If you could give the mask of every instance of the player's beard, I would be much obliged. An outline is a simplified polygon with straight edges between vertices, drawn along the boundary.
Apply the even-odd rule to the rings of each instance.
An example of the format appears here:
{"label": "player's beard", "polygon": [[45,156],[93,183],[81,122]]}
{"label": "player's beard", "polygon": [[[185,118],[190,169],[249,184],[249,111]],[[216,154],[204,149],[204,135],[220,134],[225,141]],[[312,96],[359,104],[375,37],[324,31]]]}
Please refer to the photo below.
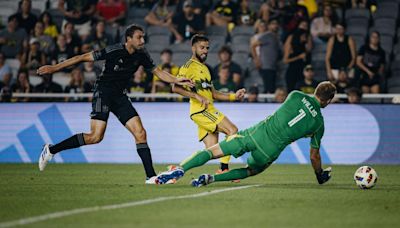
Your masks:
{"label": "player's beard", "polygon": [[200,62],[204,63],[205,62],[207,58],[207,54],[204,54],[204,57],[200,57],[202,56],[196,53],[196,57]]}

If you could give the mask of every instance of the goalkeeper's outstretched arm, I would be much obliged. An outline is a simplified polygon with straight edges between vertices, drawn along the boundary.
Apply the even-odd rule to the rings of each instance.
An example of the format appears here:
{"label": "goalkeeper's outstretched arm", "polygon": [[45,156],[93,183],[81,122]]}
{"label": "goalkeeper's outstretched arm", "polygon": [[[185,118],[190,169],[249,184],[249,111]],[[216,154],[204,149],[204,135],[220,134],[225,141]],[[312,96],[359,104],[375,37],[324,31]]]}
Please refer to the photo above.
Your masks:
{"label": "goalkeeper's outstretched arm", "polygon": [[313,168],[319,184],[322,184],[326,182],[330,179],[331,175],[331,167],[327,167],[329,168],[323,170],[321,164],[321,159],[320,152],[319,148],[311,148],[310,151],[310,157],[311,163]]}

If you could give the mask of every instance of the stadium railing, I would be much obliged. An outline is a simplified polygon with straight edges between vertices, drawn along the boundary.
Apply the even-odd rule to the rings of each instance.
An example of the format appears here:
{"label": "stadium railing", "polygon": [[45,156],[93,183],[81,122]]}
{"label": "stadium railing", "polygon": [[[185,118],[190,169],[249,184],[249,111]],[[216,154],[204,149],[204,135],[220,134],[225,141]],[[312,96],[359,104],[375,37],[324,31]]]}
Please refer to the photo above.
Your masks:
{"label": "stadium railing", "polygon": [[[92,93],[13,93],[12,98],[46,98],[88,98],[92,97]],[[400,94],[362,94],[362,103],[400,103]],[[167,93],[152,94],[150,93],[129,93],[128,96],[132,98],[139,99],[153,98],[156,99],[171,99],[182,98],[182,96],[177,94]],[[275,96],[272,94],[259,94],[258,96],[260,100],[273,100]],[[347,94],[336,94],[335,98],[342,99],[347,99]]]}

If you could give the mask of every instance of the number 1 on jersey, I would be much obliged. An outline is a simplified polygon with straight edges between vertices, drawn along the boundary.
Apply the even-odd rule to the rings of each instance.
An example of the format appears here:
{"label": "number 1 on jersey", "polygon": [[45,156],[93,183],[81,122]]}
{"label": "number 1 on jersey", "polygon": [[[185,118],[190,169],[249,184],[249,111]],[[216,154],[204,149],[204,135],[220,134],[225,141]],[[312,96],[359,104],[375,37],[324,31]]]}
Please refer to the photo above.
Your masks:
{"label": "number 1 on jersey", "polygon": [[293,118],[293,119],[288,122],[289,127],[292,127],[294,125],[306,116],[306,112],[302,109],[297,110],[299,111],[299,114]]}

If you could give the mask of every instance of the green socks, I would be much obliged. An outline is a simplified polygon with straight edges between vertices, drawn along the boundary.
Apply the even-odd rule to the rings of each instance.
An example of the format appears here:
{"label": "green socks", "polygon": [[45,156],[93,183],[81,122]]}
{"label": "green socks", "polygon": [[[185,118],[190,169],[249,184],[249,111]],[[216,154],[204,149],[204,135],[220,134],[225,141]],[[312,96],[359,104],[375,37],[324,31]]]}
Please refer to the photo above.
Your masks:
{"label": "green socks", "polygon": [[193,168],[198,167],[204,164],[208,161],[212,159],[212,155],[211,151],[204,149],[206,150],[199,151],[195,153],[190,157],[183,161],[180,165],[183,169],[185,172]]}
{"label": "green socks", "polygon": [[239,169],[234,169],[224,173],[220,174],[214,175],[214,181],[229,181],[233,180],[242,179],[249,177],[248,171],[247,168],[237,168]]}

